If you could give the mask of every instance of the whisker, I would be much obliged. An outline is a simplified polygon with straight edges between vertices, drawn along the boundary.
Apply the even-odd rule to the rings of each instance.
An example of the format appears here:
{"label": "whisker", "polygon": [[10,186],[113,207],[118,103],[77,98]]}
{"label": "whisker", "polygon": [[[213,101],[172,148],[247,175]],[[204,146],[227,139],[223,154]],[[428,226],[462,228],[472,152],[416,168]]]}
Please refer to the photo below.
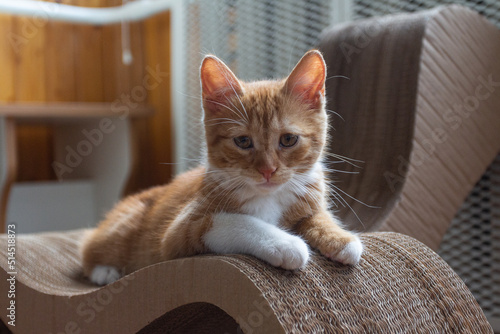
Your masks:
{"label": "whisker", "polygon": [[365,227],[365,226],[361,219],[360,219],[358,215],[355,211],[349,204],[346,200],[342,198],[339,194],[334,191],[340,197],[338,197],[344,204],[345,202],[344,208],[345,206],[346,205],[355,216],[359,222],[360,222],[363,227],[364,229]]}
{"label": "whisker", "polygon": [[229,102],[234,109],[232,109],[234,113],[238,115],[241,119],[247,123],[248,123],[248,120],[238,108],[233,102],[232,100],[227,97],[226,96],[226,101]]}
{"label": "whisker", "polygon": [[227,109],[232,112],[239,117],[243,118],[248,124],[248,122],[247,121],[234,105],[234,103],[233,105],[229,99],[227,99],[236,110],[235,110],[224,104],[213,100],[207,100],[208,102],[216,104],[221,106]]}
{"label": "whisker", "polygon": [[[223,183],[219,183],[206,195],[205,195],[201,202],[199,202],[197,207],[199,207],[205,204],[209,199],[211,194],[220,189],[220,188],[224,188],[224,186],[232,181],[233,180],[229,179],[222,182]],[[209,204],[206,211],[210,208]],[[204,190],[207,187],[203,187]]]}
{"label": "whisker", "polygon": [[342,160],[358,162],[359,163],[364,163],[364,161],[355,159],[353,158],[346,157],[341,155],[330,152],[325,152],[327,153]]}
{"label": "whisker", "polygon": [[352,165],[354,167],[359,168],[363,168],[359,166],[354,162],[361,163],[365,163],[362,161],[350,158],[333,153],[325,151],[324,150],[323,154],[337,159],[348,164]]}
{"label": "whisker", "polygon": [[338,116],[341,120],[345,122],[345,119],[338,113],[334,111],[329,109],[326,109],[324,110],[337,116]]}
{"label": "whisker", "polygon": [[325,81],[330,79],[337,78],[341,78],[345,79],[350,80],[350,78],[346,76],[340,75],[333,75],[335,76],[331,76],[325,79]]}
{"label": "whisker", "polygon": [[[235,188],[239,186],[239,184],[244,181],[242,181],[242,177],[238,175],[236,178],[231,178],[225,181],[227,181],[231,183],[236,183],[225,189],[220,193],[216,194],[212,201],[207,205],[207,209],[205,211],[205,216],[210,208],[212,210],[214,211],[218,211],[219,206],[222,200],[227,199],[229,194],[235,190]],[[214,201],[218,199],[219,197],[219,201],[215,207],[215,209],[212,205]],[[228,200],[224,206],[228,206],[227,205],[229,201]],[[209,197],[208,195],[207,198]]]}
{"label": "whisker", "polygon": [[201,96],[196,95],[195,97],[195,95],[191,95],[186,93],[179,90],[176,90],[176,93],[180,94],[186,97],[192,98],[198,100],[202,100]]}
{"label": "whisker", "polygon": [[324,166],[323,170],[328,172],[335,173],[353,174],[358,174],[361,172],[355,171],[348,171],[336,169],[333,169],[325,167]]}
{"label": "whisker", "polygon": [[[299,191],[301,191],[301,190],[307,194],[308,196],[309,194],[308,189],[305,189],[302,185],[298,183],[292,178],[289,181],[290,186],[293,188],[292,190],[296,189],[295,190],[296,195],[298,195]],[[304,202],[308,205],[311,211],[313,211],[313,210],[308,202],[304,200],[301,196],[298,196],[298,197],[301,202],[301,204],[304,204]]]}
{"label": "whisker", "polygon": [[[226,201],[222,207],[223,208],[220,208],[219,212],[225,212],[226,207],[231,203],[228,199],[231,192],[234,192],[242,188],[245,184],[244,179],[240,176],[239,176],[232,180],[236,183],[230,188],[226,189],[223,193],[219,195],[220,199],[215,208],[217,208],[214,210],[218,210],[219,206],[222,201],[222,200],[226,199]],[[212,204],[211,202],[209,206],[213,205]]]}
{"label": "whisker", "polygon": [[215,119],[211,119],[206,121],[206,125],[209,126],[214,126],[222,124],[235,124],[243,127],[247,126],[245,124],[239,121],[229,118],[217,118]]}
{"label": "whisker", "polygon": [[[181,160],[188,162],[196,162],[202,165],[204,161],[203,158],[181,158]],[[161,162],[158,164],[165,165],[175,165],[182,164],[182,162]]]}
{"label": "whisker", "polygon": [[342,190],[338,187],[332,184],[330,185],[335,188],[335,189],[339,191],[353,200],[365,206],[366,207],[375,209],[379,209],[381,207],[369,205],[361,201],[350,195],[344,191]]}
{"label": "whisker", "polygon": [[[313,200],[317,207],[322,207],[321,202],[325,200],[321,192],[314,188],[309,187],[306,185],[310,185],[314,183],[314,181],[310,179],[309,175],[300,172],[296,172],[293,178],[289,181],[294,188],[303,192]],[[306,203],[311,207],[310,206],[309,202]],[[298,196],[298,190],[297,194]]]}
{"label": "whisker", "polygon": [[239,124],[243,124],[242,122],[229,118],[213,118],[215,119],[211,119],[206,122],[214,122],[220,120],[224,120],[233,122]]}
{"label": "whisker", "polygon": [[[218,64],[221,73],[223,74],[226,81],[227,82],[234,93],[239,102],[245,113],[246,117],[244,117],[242,113],[240,114],[242,118],[244,118],[248,124],[249,121],[248,114],[233,84],[229,79],[228,76],[229,74],[223,66],[219,64],[219,66]],[[226,99],[227,101],[232,104],[232,106],[238,110],[234,104],[227,98]]]}

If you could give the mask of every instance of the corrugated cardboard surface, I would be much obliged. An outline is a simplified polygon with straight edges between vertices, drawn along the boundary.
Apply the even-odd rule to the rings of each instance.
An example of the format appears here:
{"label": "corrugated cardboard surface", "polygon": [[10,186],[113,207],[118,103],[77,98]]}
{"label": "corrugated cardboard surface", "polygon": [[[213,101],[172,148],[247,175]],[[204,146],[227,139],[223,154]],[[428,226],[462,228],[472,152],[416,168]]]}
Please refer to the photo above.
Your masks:
{"label": "corrugated cardboard surface", "polygon": [[[416,327],[425,332],[449,332],[458,329],[475,333],[488,333],[492,331],[484,315],[470,292],[446,263],[431,250],[412,238],[394,233],[375,233],[362,236],[365,252],[359,265],[352,267],[333,262],[315,252],[304,270],[289,271],[273,267],[256,258],[244,255],[202,256],[164,262],[141,269],[107,286],[98,288],[81,279],[81,270],[77,248],[83,231],[75,231],[17,237],[18,253],[16,293],[16,327],[10,327],[14,333],[135,333],[140,330],[156,332],[170,328],[175,333],[187,329],[206,334],[207,328],[237,330],[236,322],[245,333],[321,332],[412,332]],[[0,265],[4,270],[0,271],[0,288],[6,292],[6,239],[4,235],[0,240]],[[0,296],[0,308],[6,309],[7,298]],[[207,312],[213,319],[208,319],[196,312]],[[6,323],[6,314],[2,311],[0,318]]]}

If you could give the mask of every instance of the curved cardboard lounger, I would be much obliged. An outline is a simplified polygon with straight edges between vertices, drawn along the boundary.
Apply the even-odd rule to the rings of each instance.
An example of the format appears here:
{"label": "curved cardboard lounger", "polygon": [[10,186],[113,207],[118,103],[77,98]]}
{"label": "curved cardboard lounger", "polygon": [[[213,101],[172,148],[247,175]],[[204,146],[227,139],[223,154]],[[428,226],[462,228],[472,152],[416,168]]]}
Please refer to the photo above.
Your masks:
{"label": "curved cardboard lounger", "polygon": [[[105,287],[92,286],[82,277],[78,246],[84,230],[16,236],[15,327],[6,326],[15,333],[198,333],[237,332],[239,327],[244,333],[320,332],[450,332],[491,333],[491,327],[468,289],[448,265],[428,247],[412,238],[401,234],[382,232],[363,234],[365,251],[359,265],[353,267],[336,264],[315,253],[305,269],[293,272],[276,269],[250,256],[238,255],[206,255],[160,263],[144,268]],[[332,118],[334,130],[331,152],[366,161],[360,175],[336,174],[344,191],[380,209],[368,208],[354,201],[348,202],[363,219],[365,227],[356,224],[356,218],[348,211],[340,211],[346,222],[361,230],[390,229],[408,234],[435,248],[459,205],[500,148],[500,113],[496,112],[500,103],[497,83],[500,79],[498,30],[475,13],[457,6],[452,6],[421,13],[353,23],[326,32],[321,43],[329,68],[329,75],[346,75],[351,80],[329,79],[327,87],[331,108],[341,114],[345,122]],[[0,318],[5,325],[10,321],[5,311],[11,301],[6,292],[11,290],[7,250],[8,238],[3,234],[0,238],[0,292]],[[465,113],[467,103],[474,103],[474,110]],[[363,34],[370,38],[359,44]]]}
{"label": "curved cardboard lounger", "polygon": [[[216,256],[207,255],[164,262],[144,268],[105,287],[95,287],[82,278],[78,246],[84,230],[18,236],[16,242],[16,310],[15,327],[8,327],[15,333],[187,333],[237,333],[239,327],[244,333],[327,332],[413,332],[417,330],[425,332],[451,332],[455,330],[473,333],[492,333],[491,329],[483,313],[467,287],[445,262],[429,248],[412,238],[396,233],[373,233],[362,236],[366,250],[359,265],[354,267],[339,265],[315,253],[305,269],[294,272],[275,268],[249,256],[239,255]],[[0,285],[3,294],[9,289],[7,262],[7,239],[4,234],[0,239],[1,266]],[[0,308],[4,310],[0,315],[2,322],[7,323],[11,320],[6,318],[7,298],[2,295]]]}
{"label": "curved cardboard lounger", "polygon": [[[433,249],[437,249],[452,219],[475,184],[500,150],[500,30],[477,13],[460,6],[452,5],[412,14],[403,14],[353,22],[324,31],[319,47],[324,53],[328,68],[327,96],[329,109],[338,113],[342,118],[332,115],[331,152],[359,160],[343,164],[330,164],[331,168],[361,173],[358,175],[335,173],[334,178],[342,191],[365,203],[379,208],[370,208],[341,193],[347,203],[346,208],[340,207],[339,215],[354,229],[360,231],[394,231],[415,237]],[[353,212],[357,213],[363,223],[356,218]],[[331,162],[340,160],[332,156]]]}

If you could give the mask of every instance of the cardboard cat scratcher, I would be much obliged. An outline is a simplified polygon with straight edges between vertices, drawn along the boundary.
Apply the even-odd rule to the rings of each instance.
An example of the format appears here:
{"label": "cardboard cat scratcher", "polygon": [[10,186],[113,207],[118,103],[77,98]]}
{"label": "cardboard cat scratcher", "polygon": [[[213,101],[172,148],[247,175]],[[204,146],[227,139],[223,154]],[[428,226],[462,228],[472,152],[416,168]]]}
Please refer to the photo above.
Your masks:
{"label": "cardboard cat scratcher", "polygon": [[105,287],[92,286],[81,275],[78,246],[84,230],[16,236],[15,327],[8,326],[7,309],[11,300],[6,296],[11,286],[7,255],[7,236],[0,237],[1,267],[0,275],[2,322],[14,333],[235,333],[240,329],[245,333],[318,332],[400,332],[423,331],[448,332],[454,330],[478,333],[492,332],[490,325],[469,290],[445,262],[429,248],[436,248],[452,217],[469,191],[500,149],[500,61],[500,32],[476,13],[457,6],[451,6],[420,13],[352,23],[325,32],[321,44],[330,73],[350,77],[349,81],[329,80],[327,87],[330,108],[341,114],[345,122],[331,117],[334,128],[331,152],[366,161],[360,175],[340,174],[342,190],[380,209],[369,208],[355,201],[348,202],[363,219],[363,227],[349,211],[340,212],[346,222],[359,230],[381,229],[401,232],[413,237],[391,232],[364,233],[362,237],[366,249],[359,266],[349,267],[334,263],[315,253],[305,270],[291,272],[274,268],[252,257],[243,255],[206,255],[160,263],[144,268]]}

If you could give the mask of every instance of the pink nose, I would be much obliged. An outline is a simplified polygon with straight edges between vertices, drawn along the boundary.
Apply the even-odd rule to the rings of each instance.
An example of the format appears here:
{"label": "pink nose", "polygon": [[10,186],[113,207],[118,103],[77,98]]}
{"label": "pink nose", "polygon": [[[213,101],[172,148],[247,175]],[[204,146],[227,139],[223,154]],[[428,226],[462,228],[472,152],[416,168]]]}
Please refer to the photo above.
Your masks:
{"label": "pink nose", "polygon": [[268,182],[269,182],[273,174],[276,172],[277,168],[275,167],[266,167],[264,168],[258,169],[258,170],[263,176],[267,181]]}

